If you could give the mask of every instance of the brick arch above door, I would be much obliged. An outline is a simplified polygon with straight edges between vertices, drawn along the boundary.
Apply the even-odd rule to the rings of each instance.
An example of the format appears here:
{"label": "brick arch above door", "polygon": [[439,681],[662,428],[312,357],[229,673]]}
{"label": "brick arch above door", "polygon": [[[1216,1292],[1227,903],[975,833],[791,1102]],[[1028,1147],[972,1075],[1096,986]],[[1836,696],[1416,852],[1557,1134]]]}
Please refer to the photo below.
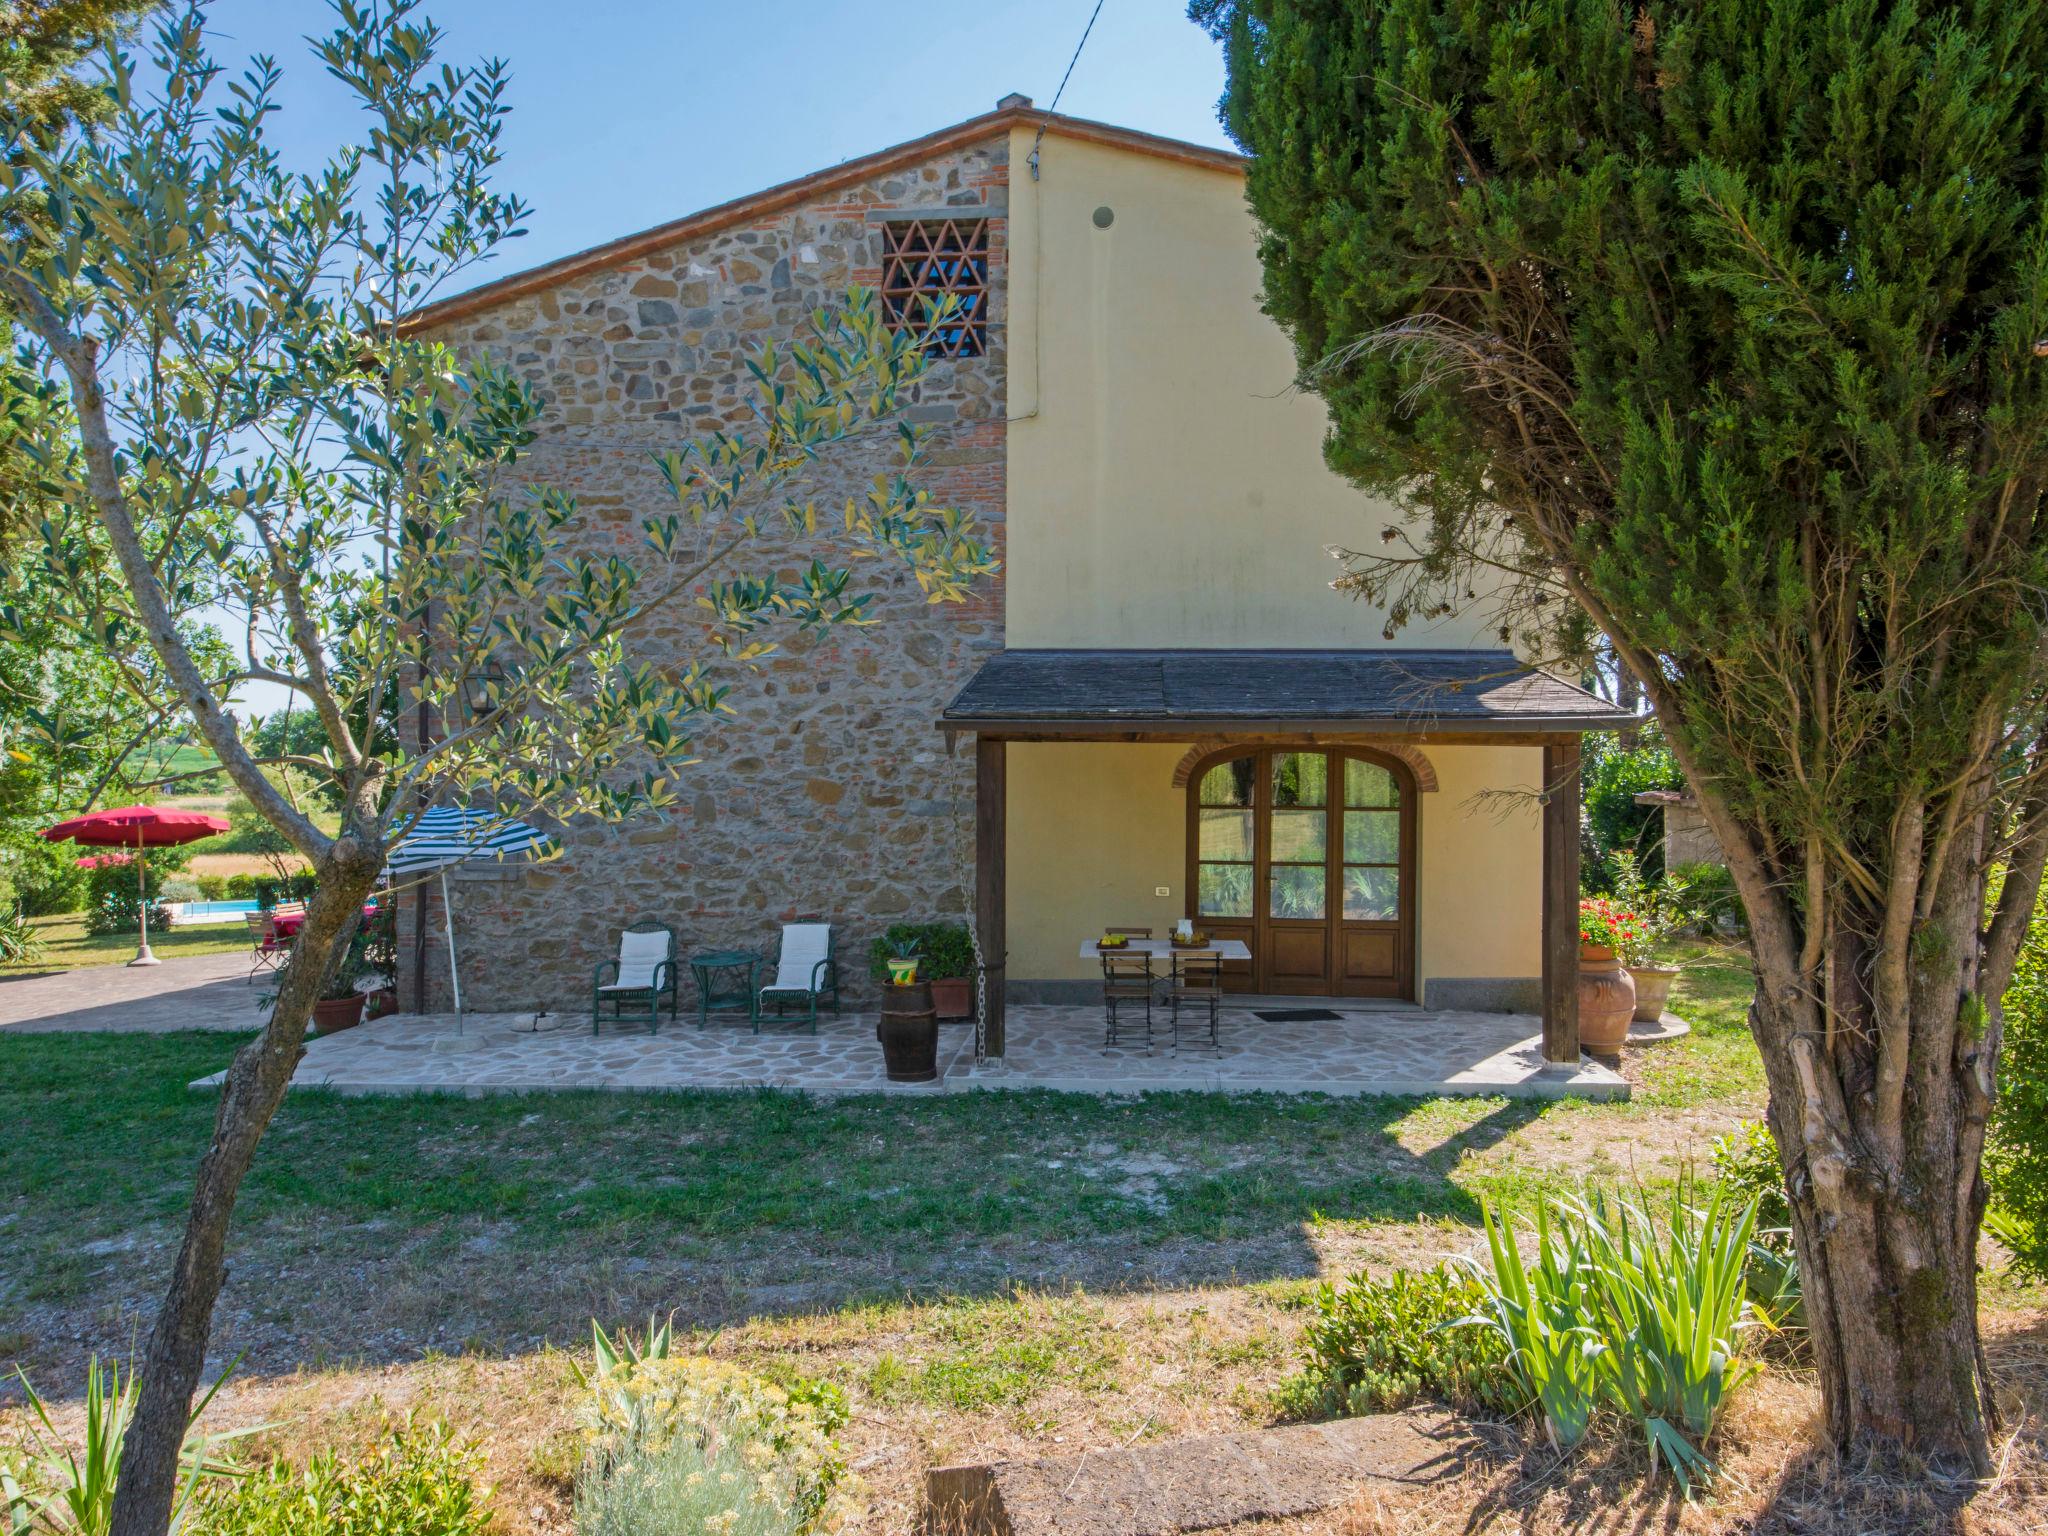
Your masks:
{"label": "brick arch above door", "polygon": [[1289,737],[1247,738],[1212,736],[1197,739],[1177,763],[1171,781],[1173,788],[1185,789],[1196,767],[1205,758],[1226,748],[1241,748],[1247,752],[1269,747],[1322,748],[1328,749],[1352,747],[1368,749],[1398,760],[1410,770],[1417,792],[1435,792],[1439,787],[1433,764],[1419,748],[1403,744],[1390,744],[1372,737],[1335,735],[1287,736]]}

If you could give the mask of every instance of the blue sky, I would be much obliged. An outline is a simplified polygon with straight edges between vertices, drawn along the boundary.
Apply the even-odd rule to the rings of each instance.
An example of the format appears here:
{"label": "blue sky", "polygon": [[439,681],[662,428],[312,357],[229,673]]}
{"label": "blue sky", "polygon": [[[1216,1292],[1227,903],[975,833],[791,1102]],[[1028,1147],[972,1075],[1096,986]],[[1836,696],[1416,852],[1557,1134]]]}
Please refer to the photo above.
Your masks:
{"label": "blue sky", "polygon": [[[447,30],[450,63],[502,55],[512,65],[512,114],[500,184],[535,205],[527,237],[510,245],[479,279],[550,259],[927,132],[990,109],[1001,95],[1017,90],[1049,105],[1095,0],[981,0],[941,7],[824,3],[820,0],[429,0],[425,10]],[[1107,0],[1059,108],[1065,112],[1207,144],[1226,144],[1214,111],[1223,84],[1220,51],[1186,16],[1184,0]],[[216,56],[236,69],[249,53],[270,53],[286,69],[285,112],[275,123],[276,141],[294,164],[309,165],[350,130],[340,90],[310,58],[302,38],[330,26],[324,0],[218,0],[211,10]]]}

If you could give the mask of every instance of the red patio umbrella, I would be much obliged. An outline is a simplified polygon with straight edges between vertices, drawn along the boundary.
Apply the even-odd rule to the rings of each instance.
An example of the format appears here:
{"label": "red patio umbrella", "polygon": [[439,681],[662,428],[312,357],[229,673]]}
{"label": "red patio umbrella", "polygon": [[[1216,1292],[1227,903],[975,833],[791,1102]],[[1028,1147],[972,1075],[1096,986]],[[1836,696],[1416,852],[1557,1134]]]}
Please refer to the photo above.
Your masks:
{"label": "red patio umbrella", "polygon": [[147,901],[143,883],[145,866],[139,852],[144,848],[182,845],[230,830],[226,818],[174,808],[138,805],[96,812],[64,821],[43,830],[41,836],[50,841],[70,840],[89,846],[116,847],[135,850],[141,928],[138,955],[128,963],[134,966],[159,964],[149,948],[147,928]]}

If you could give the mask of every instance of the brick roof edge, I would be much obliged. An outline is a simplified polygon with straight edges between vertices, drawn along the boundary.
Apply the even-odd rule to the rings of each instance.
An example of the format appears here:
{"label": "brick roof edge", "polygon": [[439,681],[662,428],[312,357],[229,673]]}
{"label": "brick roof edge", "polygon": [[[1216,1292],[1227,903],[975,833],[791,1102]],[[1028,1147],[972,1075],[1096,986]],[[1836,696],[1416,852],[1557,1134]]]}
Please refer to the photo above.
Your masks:
{"label": "brick roof edge", "polygon": [[402,324],[406,332],[426,330],[593,271],[599,271],[725,227],[787,208],[824,193],[1022,126],[1042,126],[1047,134],[1110,146],[1202,168],[1240,175],[1246,158],[1235,153],[1101,123],[1026,107],[1003,108],[867,155],[506,276],[413,310]]}

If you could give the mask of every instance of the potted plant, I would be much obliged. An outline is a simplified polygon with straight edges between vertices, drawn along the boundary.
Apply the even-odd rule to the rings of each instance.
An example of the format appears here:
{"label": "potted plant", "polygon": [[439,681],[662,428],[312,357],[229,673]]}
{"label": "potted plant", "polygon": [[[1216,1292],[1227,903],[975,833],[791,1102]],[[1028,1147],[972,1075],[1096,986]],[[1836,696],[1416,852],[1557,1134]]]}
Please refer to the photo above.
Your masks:
{"label": "potted plant", "polygon": [[[353,1027],[362,1021],[368,997],[361,984],[366,981],[380,983],[383,979],[368,959],[373,944],[367,923],[359,928],[335,963],[332,975],[313,1006],[312,1021],[315,1034],[322,1037]],[[277,973],[280,992],[291,970],[294,957],[288,957]],[[279,992],[272,992],[262,1000],[268,1006],[274,1006]]]}
{"label": "potted plant", "polygon": [[884,962],[888,983],[898,986],[906,986],[918,981],[921,945],[915,937],[903,937],[894,941]]}
{"label": "potted plant", "polygon": [[972,936],[964,923],[938,921],[926,925],[921,939],[924,964],[921,973],[931,982],[935,1007],[940,1019],[966,1019],[974,1017],[974,956]]}
{"label": "potted plant", "polygon": [[937,1014],[943,1019],[972,1018],[974,1011],[974,956],[972,936],[964,923],[934,921],[925,923],[899,923],[890,925],[870,946],[871,974],[878,980],[891,983],[903,979],[896,974],[898,961],[915,957],[916,967],[910,978],[930,983]]}
{"label": "potted plant", "polygon": [[1614,902],[1636,915],[1636,929],[1622,940],[1619,954],[1636,987],[1635,1022],[1655,1023],[1661,1020],[1682,967],[1657,963],[1660,949],[1672,939],[1699,926],[1703,916],[1689,882],[1668,872],[1656,881],[1647,880],[1634,853],[1620,849],[1612,858]]}
{"label": "potted plant", "polygon": [[373,1019],[397,1013],[395,903],[387,898],[365,917],[363,924],[365,968],[377,984],[368,994],[366,1017]]}
{"label": "potted plant", "polygon": [[1635,984],[1620,959],[1620,949],[1632,942],[1639,927],[1635,914],[1606,898],[1582,898],[1580,905],[1580,958],[1577,989],[1581,1049],[1597,1056],[1617,1056],[1624,1044],[1636,1004]]}

